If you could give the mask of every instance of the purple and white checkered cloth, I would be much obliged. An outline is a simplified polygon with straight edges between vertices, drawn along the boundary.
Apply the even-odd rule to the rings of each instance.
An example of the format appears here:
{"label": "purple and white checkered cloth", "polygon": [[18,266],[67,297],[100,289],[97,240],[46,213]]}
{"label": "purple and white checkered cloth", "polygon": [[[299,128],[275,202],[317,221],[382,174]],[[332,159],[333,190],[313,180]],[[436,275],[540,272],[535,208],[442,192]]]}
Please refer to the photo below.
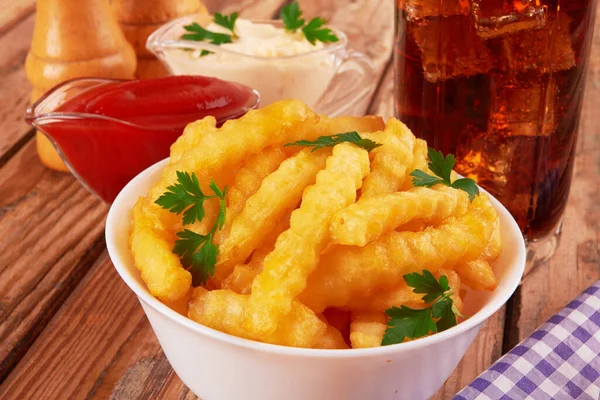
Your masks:
{"label": "purple and white checkered cloth", "polygon": [[600,281],[598,281],[541,326],[530,336],[497,361],[454,397],[453,400],[552,400],[573,399],[600,400]]}

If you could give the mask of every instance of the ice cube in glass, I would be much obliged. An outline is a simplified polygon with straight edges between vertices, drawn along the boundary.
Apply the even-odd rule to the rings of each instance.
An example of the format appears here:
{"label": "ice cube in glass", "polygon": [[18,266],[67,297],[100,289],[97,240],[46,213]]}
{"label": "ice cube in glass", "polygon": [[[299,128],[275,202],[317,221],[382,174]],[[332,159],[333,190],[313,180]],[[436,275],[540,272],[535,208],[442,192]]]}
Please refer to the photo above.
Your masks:
{"label": "ice cube in glass", "polygon": [[441,81],[460,76],[469,76],[488,72],[492,67],[492,56],[483,39],[477,35],[468,16],[457,16],[445,18],[433,18],[419,21],[414,23],[413,36],[420,50],[424,73],[427,80],[431,82]]}
{"label": "ice cube in glass", "polygon": [[471,11],[474,18],[478,36],[485,38],[490,38],[543,27],[546,20],[546,7],[541,4],[540,0],[471,0]]}

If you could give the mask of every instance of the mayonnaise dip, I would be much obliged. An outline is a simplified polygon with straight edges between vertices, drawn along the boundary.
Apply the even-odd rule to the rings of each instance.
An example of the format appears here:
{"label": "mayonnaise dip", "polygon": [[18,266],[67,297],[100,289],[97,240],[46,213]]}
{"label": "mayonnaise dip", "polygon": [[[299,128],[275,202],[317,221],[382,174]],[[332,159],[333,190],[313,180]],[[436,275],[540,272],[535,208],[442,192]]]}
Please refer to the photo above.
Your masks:
{"label": "mayonnaise dip", "polygon": [[[267,23],[256,23],[238,18],[235,25],[236,37],[232,43],[221,44],[210,54],[201,56],[201,50],[170,49],[162,55],[175,75],[204,75],[240,83],[258,90],[261,96],[261,107],[276,101],[284,99],[298,99],[313,107],[325,91],[335,74],[337,64],[336,55],[327,49],[325,44],[318,42],[314,45],[307,40],[301,32],[289,33],[283,29]],[[223,27],[212,23],[205,28],[212,32],[232,34]]]}

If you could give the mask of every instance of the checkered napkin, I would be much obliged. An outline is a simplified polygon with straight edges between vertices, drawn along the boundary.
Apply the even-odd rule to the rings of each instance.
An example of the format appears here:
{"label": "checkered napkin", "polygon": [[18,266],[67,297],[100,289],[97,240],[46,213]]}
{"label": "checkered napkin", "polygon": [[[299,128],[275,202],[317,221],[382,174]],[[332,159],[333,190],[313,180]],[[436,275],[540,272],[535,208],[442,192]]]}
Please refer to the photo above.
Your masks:
{"label": "checkered napkin", "polygon": [[600,400],[600,281],[598,281],[541,326],[530,336],[495,363],[455,396],[452,400],[519,400],[523,399],[534,400],[554,400],[571,399]]}

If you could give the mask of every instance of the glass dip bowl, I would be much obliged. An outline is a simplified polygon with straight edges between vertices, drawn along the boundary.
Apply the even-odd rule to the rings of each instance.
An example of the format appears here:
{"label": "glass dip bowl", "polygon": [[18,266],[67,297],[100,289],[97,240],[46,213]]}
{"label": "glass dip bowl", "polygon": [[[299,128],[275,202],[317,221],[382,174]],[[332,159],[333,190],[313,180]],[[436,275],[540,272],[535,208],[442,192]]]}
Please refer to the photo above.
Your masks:
{"label": "glass dip bowl", "polygon": [[[173,75],[201,75],[214,77],[243,84],[255,89],[261,94],[261,107],[282,99],[299,99],[318,112],[332,116],[365,112],[360,106],[364,107],[365,99],[373,90],[373,67],[371,62],[364,54],[347,49],[348,39],[342,31],[332,30],[340,41],[326,44],[311,51],[293,55],[259,56],[204,42],[180,39],[185,32],[184,26],[198,21],[199,16],[187,16],[167,23],[148,37],[147,48],[159,58]],[[279,28],[283,27],[282,21],[274,20],[250,20],[255,24],[264,24]],[[213,54],[198,56],[203,51],[209,51]]]}

